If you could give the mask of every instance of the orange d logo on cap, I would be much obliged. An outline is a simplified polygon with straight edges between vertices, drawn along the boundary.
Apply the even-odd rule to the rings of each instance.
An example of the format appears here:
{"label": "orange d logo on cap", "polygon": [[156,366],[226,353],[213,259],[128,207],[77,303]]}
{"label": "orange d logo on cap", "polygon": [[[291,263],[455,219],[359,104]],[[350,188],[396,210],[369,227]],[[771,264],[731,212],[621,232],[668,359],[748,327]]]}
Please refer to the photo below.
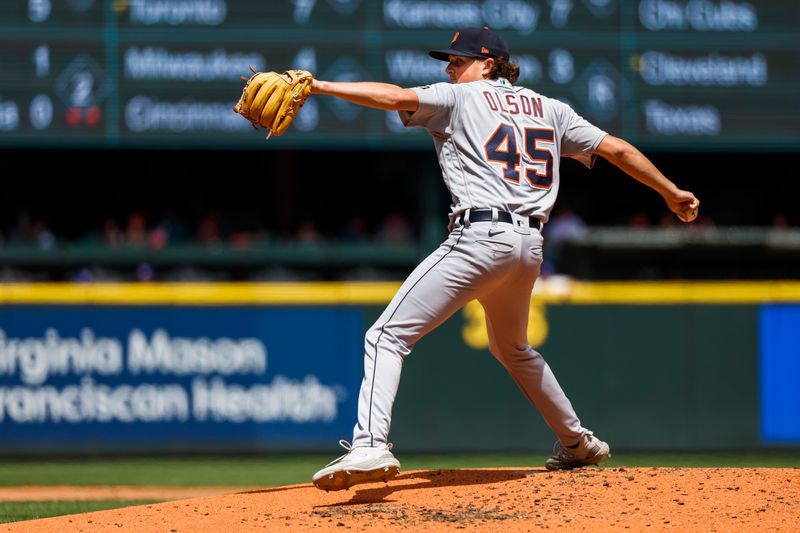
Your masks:
{"label": "orange d logo on cap", "polygon": [[449,61],[449,56],[455,56],[479,58],[501,58],[508,60],[510,56],[507,44],[500,36],[493,33],[487,27],[482,28],[462,28],[455,32],[451,41],[449,49],[443,50],[431,50],[427,54],[436,60]]}

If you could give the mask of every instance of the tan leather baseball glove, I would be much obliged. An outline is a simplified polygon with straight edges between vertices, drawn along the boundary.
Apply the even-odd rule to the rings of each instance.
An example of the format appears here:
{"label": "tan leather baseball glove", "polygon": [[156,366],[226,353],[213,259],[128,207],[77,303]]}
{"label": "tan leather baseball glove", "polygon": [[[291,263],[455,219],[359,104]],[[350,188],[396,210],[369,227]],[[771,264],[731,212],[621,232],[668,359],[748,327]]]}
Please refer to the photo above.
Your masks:
{"label": "tan leather baseball glove", "polygon": [[256,129],[260,126],[266,128],[269,132],[267,139],[273,134],[279,136],[285,132],[304,103],[310,92],[313,76],[310,72],[303,70],[287,70],[281,74],[276,72],[257,72],[250,66],[254,74],[247,80],[241,96],[233,111],[239,113],[253,124]]}

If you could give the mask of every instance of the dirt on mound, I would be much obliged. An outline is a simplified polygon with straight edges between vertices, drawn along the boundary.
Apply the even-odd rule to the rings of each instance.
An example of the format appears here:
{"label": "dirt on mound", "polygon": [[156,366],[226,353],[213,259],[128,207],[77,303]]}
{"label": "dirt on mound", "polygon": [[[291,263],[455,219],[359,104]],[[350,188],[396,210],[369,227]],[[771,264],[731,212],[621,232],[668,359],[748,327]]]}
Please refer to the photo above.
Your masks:
{"label": "dirt on mound", "polygon": [[308,484],[241,492],[2,525],[0,532],[106,532],[110,531],[195,532],[289,530],[296,531],[444,531],[535,531],[548,528],[563,531],[678,531],[729,532],[776,531],[795,532],[800,530],[800,469],[732,468],[591,468],[552,473],[540,468],[415,471],[402,474],[389,483],[365,484],[343,491],[325,493]]}

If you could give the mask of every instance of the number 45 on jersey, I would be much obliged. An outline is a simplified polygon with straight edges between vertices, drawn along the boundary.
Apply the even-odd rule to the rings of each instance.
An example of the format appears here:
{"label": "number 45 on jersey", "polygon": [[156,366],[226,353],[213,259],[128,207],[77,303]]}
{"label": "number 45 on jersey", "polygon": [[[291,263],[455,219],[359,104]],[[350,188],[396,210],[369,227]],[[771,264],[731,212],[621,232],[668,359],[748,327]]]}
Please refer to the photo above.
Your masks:
{"label": "number 45 on jersey", "polygon": [[[554,145],[554,130],[549,128],[526,128],[524,132],[523,147],[530,164],[523,166],[525,177],[530,186],[539,189],[548,189],[552,186],[553,176],[553,161],[554,155],[549,145]],[[485,154],[488,161],[502,164],[502,178],[510,182],[519,184],[520,180],[521,152],[520,152],[515,128],[511,124],[501,123],[485,143],[484,148]]]}

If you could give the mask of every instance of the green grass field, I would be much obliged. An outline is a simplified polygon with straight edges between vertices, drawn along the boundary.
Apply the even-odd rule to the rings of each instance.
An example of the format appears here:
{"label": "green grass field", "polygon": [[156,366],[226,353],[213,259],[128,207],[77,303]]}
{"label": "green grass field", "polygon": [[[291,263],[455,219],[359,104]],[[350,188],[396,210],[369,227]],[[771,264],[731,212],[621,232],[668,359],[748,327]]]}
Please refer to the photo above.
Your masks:
{"label": "green grass field", "polygon": [[12,522],[81,513],[104,510],[151,503],[156,503],[151,500],[100,500],[98,501],[55,501],[33,502],[0,502],[0,523]]}
{"label": "green grass field", "polygon": [[[105,485],[156,485],[178,487],[203,486],[221,486],[266,487],[309,482],[312,474],[336,456],[298,455],[230,458],[115,458],[72,460],[0,460],[0,486]],[[768,467],[800,468],[800,452],[783,452],[779,453],[714,454],[620,454],[603,463],[604,467],[640,467],[659,466],[682,467]],[[496,454],[490,455],[447,455],[399,456],[404,470],[509,467],[540,467],[545,459],[543,455]],[[152,501],[109,501],[0,502],[0,523],[144,504]]]}

